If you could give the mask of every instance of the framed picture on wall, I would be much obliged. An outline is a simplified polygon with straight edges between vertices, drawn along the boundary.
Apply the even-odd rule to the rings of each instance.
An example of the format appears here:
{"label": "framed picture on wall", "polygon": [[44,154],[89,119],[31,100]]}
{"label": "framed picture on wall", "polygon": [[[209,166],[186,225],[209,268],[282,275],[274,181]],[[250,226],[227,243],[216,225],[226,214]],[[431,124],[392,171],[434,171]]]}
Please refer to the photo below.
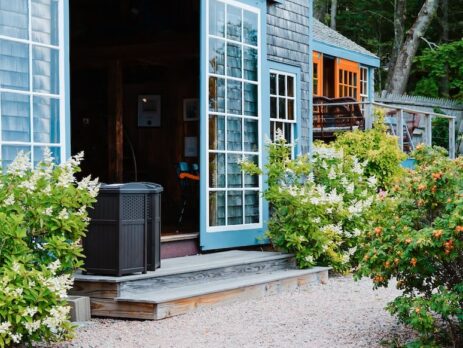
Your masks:
{"label": "framed picture on wall", "polygon": [[138,127],[161,127],[161,95],[138,95]]}
{"label": "framed picture on wall", "polygon": [[195,121],[199,120],[199,104],[198,99],[192,98],[187,98],[189,99],[184,99],[183,106],[183,115],[184,121]]}

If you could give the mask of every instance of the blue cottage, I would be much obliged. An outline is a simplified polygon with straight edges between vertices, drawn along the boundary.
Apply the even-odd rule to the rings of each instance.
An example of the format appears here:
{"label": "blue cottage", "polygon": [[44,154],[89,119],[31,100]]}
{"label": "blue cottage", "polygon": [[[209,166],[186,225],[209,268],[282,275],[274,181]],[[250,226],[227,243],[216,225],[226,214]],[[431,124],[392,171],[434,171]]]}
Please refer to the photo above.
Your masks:
{"label": "blue cottage", "polygon": [[[163,239],[177,242],[171,249],[166,248],[164,256],[183,255],[201,250],[211,250],[262,244],[269,208],[259,193],[265,188],[263,179],[242,174],[238,163],[246,157],[262,166],[266,160],[264,139],[273,137],[279,128],[298,154],[310,151],[313,135],[313,95],[331,97],[351,97],[357,100],[369,100],[373,97],[374,69],[379,66],[378,58],[312,18],[312,2],[308,0],[178,0],[162,1],[140,0],[0,0],[0,141],[2,166],[8,165],[19,151],[28,151],[34,164],[41,160],[44,147],[49,147],[59,162],[82,149],[87,154],[82,173],[97,176],[104,182],[150,181],[163,185]],[[189,180],[178,176],[188,170]]]}

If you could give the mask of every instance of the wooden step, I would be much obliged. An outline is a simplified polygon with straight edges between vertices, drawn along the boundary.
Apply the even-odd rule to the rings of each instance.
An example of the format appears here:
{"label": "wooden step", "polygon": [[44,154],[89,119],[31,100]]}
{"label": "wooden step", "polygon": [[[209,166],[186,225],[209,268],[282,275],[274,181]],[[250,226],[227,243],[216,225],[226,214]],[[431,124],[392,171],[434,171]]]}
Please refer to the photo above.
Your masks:
{"label": "wooden step", "polygon": [[199,244],[199,233],[181,233],[179,234],[175,234],[165,235],[161,236],[161,259],[166,259],[187,256],[196,255],[200,253]]}
{"label": "wooden step", "polygon": [[87,296],[91,297],[92,315],[119,318],[150,319],[161,319],[171,316],[185,313],[197,307],[226,303],[235,299],[252,298],[313,283],[326,281],[328,277],[328,268],[315,268],[308,270],[295,270],[295,261],[292,255],[275,252],[243,251],[236,250],[224,252],[163,260],[160,269],[154,272],[118,277],[76,274],[73,295]]}
{"label": "wooden step", "polygon": [[124,296],[113,299],[92,299],[92,315],[96,316],[152,320],[159,320],[187,313],[203,307],[209,307],[231,303],[241,300],[246,300],[258,298],[268,295],[274,295],[282,292],[310,286],[315,284],[326,283],[328,279],[328,268],[317,267],[307,270],[285,270],[273,272],[269,274],[261,274],[233,279],[221,280],[174,289],[167,291],[152,291],[144,293],[134,293],[126,292]]}

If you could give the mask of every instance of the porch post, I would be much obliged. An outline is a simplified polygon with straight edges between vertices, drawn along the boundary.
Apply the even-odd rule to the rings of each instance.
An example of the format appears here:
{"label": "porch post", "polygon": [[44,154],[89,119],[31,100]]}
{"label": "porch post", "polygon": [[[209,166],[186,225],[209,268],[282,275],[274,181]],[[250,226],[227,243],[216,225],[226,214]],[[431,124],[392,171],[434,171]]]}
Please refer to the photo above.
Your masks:
{"label": "porch post", "polygon": [[425,114],[425,144],[428,146],[432,146],[432,116],[429,114]]}
{"label": "porch post", "polygon": [[456,141],[455,136],[456,126],[456,122],[455,118],[453,118],[449,120],[449,156],[451,159],[455,159],[456,155]]}
{"label": "porch post", "polygon": [[401,109],[396,113],[397,115],[397,134],[400,148],[403,153],[404,149],[404,128],[403,130],[404,122],[403,124],[404,118],[404,113],[403,109]]}
{"label": "porch post", "polygon": [[123,180],[123,96],[123,80],[122,65],[120,60],[117,60],[110,63],[108,71],[108,144],[108,177],[110,182],[114,182],[121,183]]}

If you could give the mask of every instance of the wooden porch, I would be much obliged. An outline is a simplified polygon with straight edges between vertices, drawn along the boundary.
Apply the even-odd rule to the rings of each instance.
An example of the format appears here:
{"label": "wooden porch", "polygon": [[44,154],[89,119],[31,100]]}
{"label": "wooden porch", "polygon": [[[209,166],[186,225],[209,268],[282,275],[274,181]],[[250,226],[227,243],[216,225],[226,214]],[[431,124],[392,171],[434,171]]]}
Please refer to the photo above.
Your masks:
{"label": "wooden porch", "polygon": [[158,271],[121,277],[76,274],[72,295],[89,296],[91,300],[91,312],[93,316],[150,320],[158,320],[186,313],[200,308],[221,305],[236,301],[256,298],[294,289],[327,282],[329,268],[317,267],[306,270],[297,269],[292,255],[275,252],[245,251],[236,250],[203,255],[167,259],[162,261],[162,267]]}
{"label": "wooden porch", "polygon": [[357,102],[355,99],[346,97],[338,98],[316,97],[313,100],[313,128],[314,140],[321,140],[327,142],[333,141],[336,137],[336,134],[357,129],[363,130],[372,128],[374,120],[374,109],[379,108],[385,110],[385,123],[388,128],[388,132],[393,135],[398,137],[399,146],[403,152],[409,153],[415,149],[418,144],[433,145],[433,121],[437,119],[442,119],[448,122],[448,147],[449,157],[455,158],[456,152],[456,118],[455,116],[403,107],[397,107],[388,104],[373,102]]}

